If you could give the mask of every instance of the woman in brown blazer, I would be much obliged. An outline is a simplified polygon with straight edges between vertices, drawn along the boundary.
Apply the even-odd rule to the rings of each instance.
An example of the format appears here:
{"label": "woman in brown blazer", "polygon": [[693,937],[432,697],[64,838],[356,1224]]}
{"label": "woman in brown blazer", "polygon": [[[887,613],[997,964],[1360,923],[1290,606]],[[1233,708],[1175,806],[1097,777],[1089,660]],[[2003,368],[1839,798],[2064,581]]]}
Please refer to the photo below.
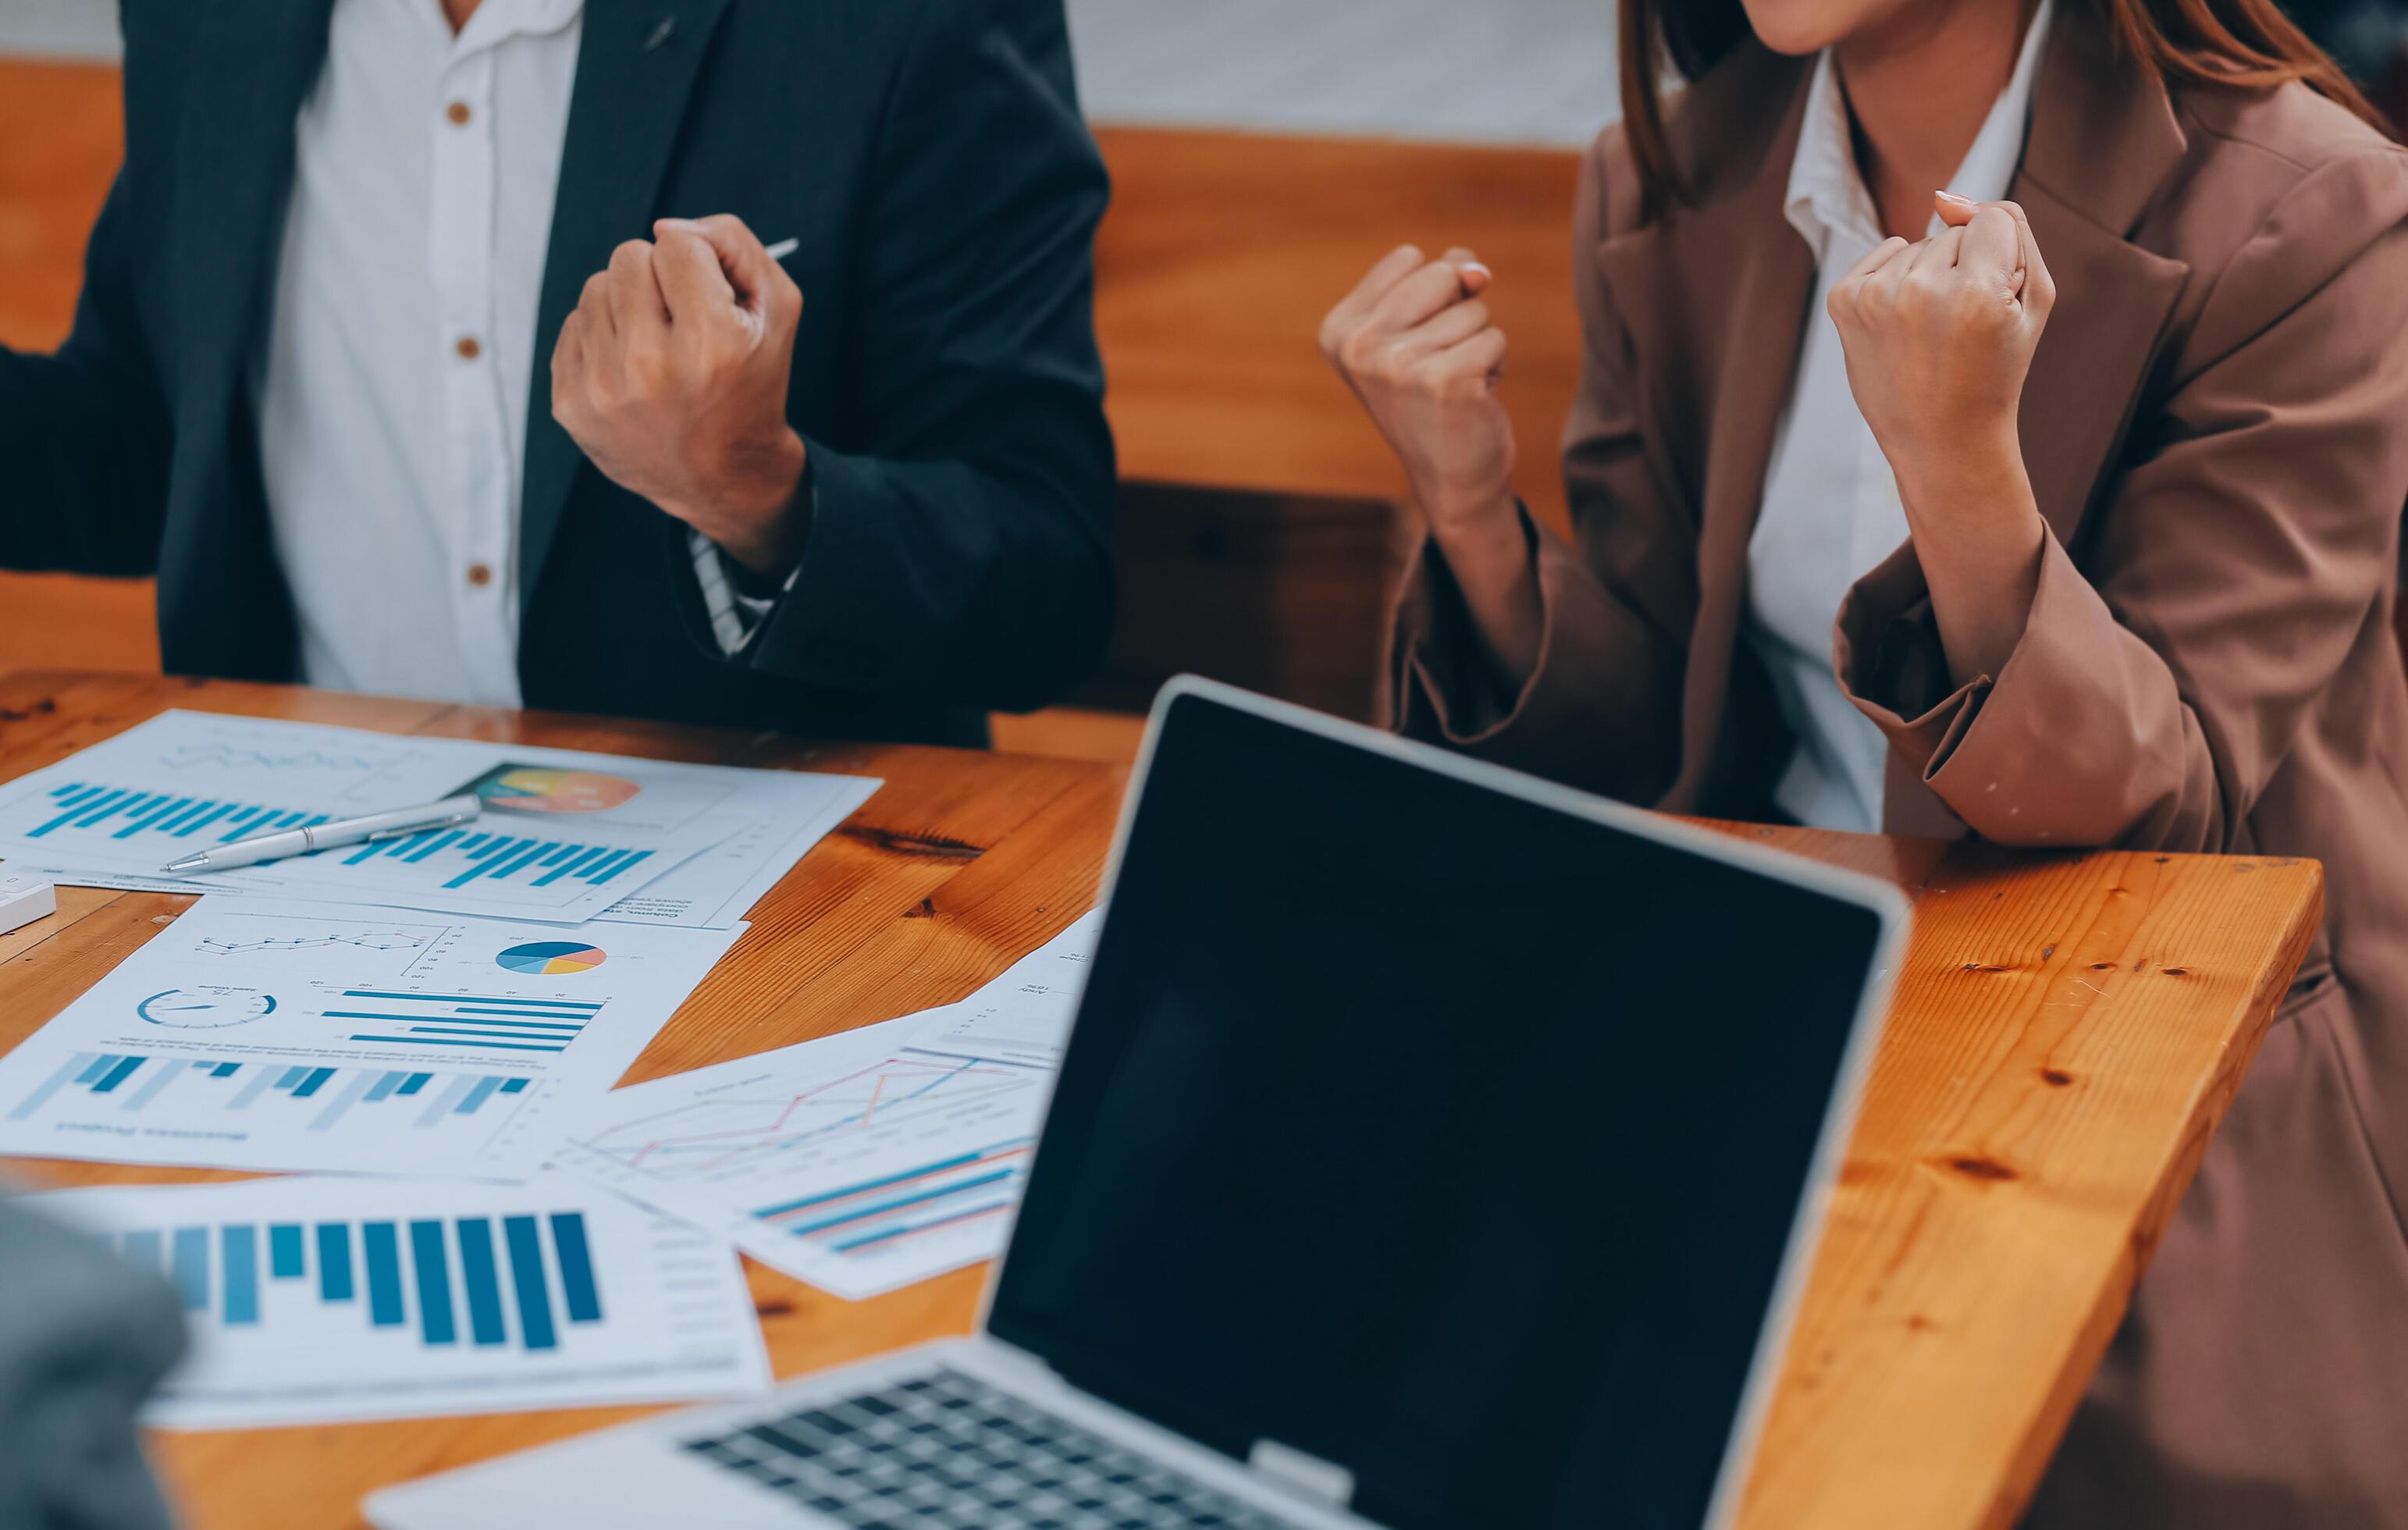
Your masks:
{"label": "woman in brown blazer", "polygon": [[[1407,732],[1581,787],[1680,812],[1979,836],[2011,845],[2306,854],[2326,865],[2329,918],[2034,1504],[2045,1526],[2408,1526],[2408,683],[2392,631],[2408,453],[2408,155],[2368,124],[2351,90],[2268,0],[1624,0],[1626,118],[1589,155],[1576,218],[1585,377],[1563,452],[1578,539],[1566,544],[1520,508],[1508,487],[1515,447],[1492,389],[1508,350],[1478,297],[1493,278],[1470,251],[1392,254],[1330,316],[1322,340],[1407,466],[1431,533],[1398,617],[1393,721]],[[1692,83],[1659,104],[1651,63],[1663,46]]]}

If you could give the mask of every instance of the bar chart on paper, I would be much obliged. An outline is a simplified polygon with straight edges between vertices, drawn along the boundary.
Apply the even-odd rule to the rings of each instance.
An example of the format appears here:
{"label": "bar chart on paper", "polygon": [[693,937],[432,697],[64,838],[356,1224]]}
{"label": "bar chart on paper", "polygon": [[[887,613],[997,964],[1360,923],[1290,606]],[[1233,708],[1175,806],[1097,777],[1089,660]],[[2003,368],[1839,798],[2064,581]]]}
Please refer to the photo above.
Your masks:
{"label": "bar chart on paper", "polygon": [[[332,1169],[507,1177],[535,1168],[555,1136],[554,1105],[606,1092],[738,932],[615,927],[606,941],[528,942],[526,926],[501,922],[395,920],[374,908],[209,896],[194,906],[0,1063],[0,1151],[119,1161],[194,1163],[238,1168]],[[577,955],[527,956],[530,946],[571,946]]]}
{"label": "bar chart on paper", "polygon": [[[507,894],[531,913],[560,909],[589,894],[615,897],[651,879],[656,849],[618,843],[591,843],[550,833],[522,834],[496,829],[450,828],[293,858],[262,874],[282,883],[324,886],[347,895],[397,894],[440,904],[445,894]],[[52,812],[22,835],[37,853],[81,859],[94,848],[137,859],[140,869],[153,868],[187,851],[331,821],[330,813],[71,780],[46,792]]]}
{"label": "bar chart on paper", "polygon": [[[267,720],[170,710],[0,788],[0,856],[69,883],[327,898],[444,913],[577,923],[595,919],[704,928],[730,925],[811,845],[876,790],[876,781],[836,776],[688,765],[435,737],[401,736]],[[473,794],[483,808],[476,822],[179,879],[162,868],[185,853],[257,836]]]}
{"label": "bar chart on paper", "polygon": [[44,1198],[53,1211],[92,1227],[120,1256],[172,1283],[194,1337],[194,1358],[165,1383],[153,1423],[206,1427],[693,1397],[748,1390],[767,1381],[757,1330],[736,1261],[707,1237],[555,1176],[528,1186],[441,1185],[420,1181],[349,1182],[308,1177],[233,1184],[71,1192]]}
{"label": "bar chart on paper", "polygon": [[79,1051],[70,1052],[49,1076],[13,1100],[0,1101],[0,1121],[38,1128],[52,1122],[81,1123],[84,1131],[158,1129],[168,1134],[245,1130],[335,1137],[353,1112],[380,1115],[379,1139],[399,1137],[431,1155],[430,1162],[476,1161],[507,1149],[530,1090],[541,1084],[526,1076],[348,1067],[219,1058]]}

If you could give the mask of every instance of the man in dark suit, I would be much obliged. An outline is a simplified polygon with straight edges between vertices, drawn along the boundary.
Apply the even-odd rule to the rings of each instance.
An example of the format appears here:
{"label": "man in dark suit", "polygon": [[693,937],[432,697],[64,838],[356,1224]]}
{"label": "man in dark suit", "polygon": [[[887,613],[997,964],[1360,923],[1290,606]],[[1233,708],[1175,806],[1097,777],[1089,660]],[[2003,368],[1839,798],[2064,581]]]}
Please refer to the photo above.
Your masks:
{"label": "man in dark suit", "polygon": [[93,236],[75,331],[57,355],[0,357],[0,565],[158,576],[162,649],[169,670],[814,732],[974,742],[986,708],[1028,708],[1057,697],[1096,660],[1111,623],[1111,451],[1091,327],[1092,239],[1108,184],[1076,104],[1060,0],[124,0],[126,160]]}

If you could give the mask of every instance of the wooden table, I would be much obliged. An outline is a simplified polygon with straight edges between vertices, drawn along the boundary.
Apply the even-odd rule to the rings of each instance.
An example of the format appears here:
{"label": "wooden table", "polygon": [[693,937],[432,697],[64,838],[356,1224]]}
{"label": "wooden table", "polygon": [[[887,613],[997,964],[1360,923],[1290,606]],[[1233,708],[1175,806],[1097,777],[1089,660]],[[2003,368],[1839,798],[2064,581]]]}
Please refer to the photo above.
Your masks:
{"label": "wooden table", "polygon": [[[2321,870],[2313,862],[2110,853],[2022,857],[1938,842],[1730,827],[1896,881],[1915,897],[1917,931],[1760,1453],[1744,1516],[1749,1526],[2006,1526],[2028,1495],[2321,918]],[[639,1061],[629,1078],[645,1080],[961,999],[1092,905],[1126,772],[1115,766],[909,747],[814,745],[767,736],[144,677],[33,674],[0,678],[0,779],[50,764],[169,706],[681,759],[877,774],[887,785],[753,911],[753,927]],[[354,1522],[357,1500],[373,1487],[605,1425],[641,1410],[609,1409],[157,1437],[157,1457],[194,1527],[312,1530]],[[869,1302],[849,1305],[753,1265],[751,1285],[781,1378],[968,1328],[984,1270],[966,1270]],[[15,1045],[186,905],[176,897],[63,889],[59,914],[0,940],[0,1044]],[[201,1172],[20,1160],[22,1177],[53,1186],[232,1178]]]}

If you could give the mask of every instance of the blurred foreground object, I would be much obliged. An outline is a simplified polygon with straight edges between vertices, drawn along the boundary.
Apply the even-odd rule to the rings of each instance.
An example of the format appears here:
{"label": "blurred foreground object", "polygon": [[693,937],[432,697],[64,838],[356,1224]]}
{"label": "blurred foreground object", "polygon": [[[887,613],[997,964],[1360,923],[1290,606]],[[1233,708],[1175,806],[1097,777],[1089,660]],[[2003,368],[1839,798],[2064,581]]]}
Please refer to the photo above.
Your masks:
{"label": "blurred foreground object", "polygon": [[53,886],[43,879],[27,874],[11,873],[0,868],[0,934],[7,933],[56,911],[56,895]]}
{"label": "blurred foreground object", "polygon": [[155,1385],[184,1351],[183,1333],[174,1295],[158,1278],[138,1273],[95,1239],[0,1201],[0,1525],[54,1530],[163,1530],[172,1520],[141,1448],[135,1417]]}

